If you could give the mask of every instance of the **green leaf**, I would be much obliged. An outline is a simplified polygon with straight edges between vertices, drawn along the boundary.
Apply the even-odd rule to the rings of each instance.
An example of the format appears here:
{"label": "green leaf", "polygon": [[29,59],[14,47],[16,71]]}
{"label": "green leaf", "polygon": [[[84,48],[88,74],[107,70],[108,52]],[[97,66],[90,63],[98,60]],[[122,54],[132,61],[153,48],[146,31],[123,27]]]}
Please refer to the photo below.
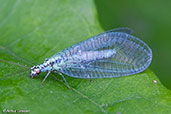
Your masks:
{"label": "green leaf", "polygon": [[[1,70],[0,75],[0,110],[29,110],[31,114],[62,113],[78,114],[82,113],[86,114],[93,113],[130,113],[128,114],[137,113],[137,114],[144,113],[159,113],[166,114],[171,113],[171,92],[163,86],[153,72],[149,69],[144,72],[135,75],[117,78],[105,79],[95,79],[91,82],[87,79],[78,79],[67,76],[65,76],[69,84],[72,88],[72,91],[65,86],[64,82],[58,81],[62,79],[59,74],[51,74],[45,82],[43,87],[41,86],[41,82],[46,73],[42,73],[37,77],[33,79],[29,79],[29,71],[20,71],[27,69],[16,64],[32,66],[43,62],[45,58],[49,58],[60,51],[70,46],[86,39],[103,31],[100,26],[99,23],[94,2],[90,0],[85,1],[77,0],[53,0],[49,1],[37,0],[0,0],[0,60],[1,58],[0,67]],[[11,63],[3,62],[2,59],[13,62]]]}

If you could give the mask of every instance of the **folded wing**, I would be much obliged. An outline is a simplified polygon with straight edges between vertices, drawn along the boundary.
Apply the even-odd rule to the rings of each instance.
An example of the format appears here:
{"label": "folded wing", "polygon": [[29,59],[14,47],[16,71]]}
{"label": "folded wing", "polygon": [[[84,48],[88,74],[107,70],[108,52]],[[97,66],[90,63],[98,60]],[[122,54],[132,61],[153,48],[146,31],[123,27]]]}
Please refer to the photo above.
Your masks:
{"label": "folded wing", "polygon": [[66,63],[62,66],[60,71],[65,74],[73,77],[82,78],[106,78],[117,77],[135,74],[143,71],[150,65],[152,58],[152,52],[148,45],[141,40],[131,35],[132,31],[131,29],[125,28],[120,28],[118,29],[110,30],[84,41],[72,46],[69,48],[64,50],[60,53],[62,57],[62,58],[66,59]]}

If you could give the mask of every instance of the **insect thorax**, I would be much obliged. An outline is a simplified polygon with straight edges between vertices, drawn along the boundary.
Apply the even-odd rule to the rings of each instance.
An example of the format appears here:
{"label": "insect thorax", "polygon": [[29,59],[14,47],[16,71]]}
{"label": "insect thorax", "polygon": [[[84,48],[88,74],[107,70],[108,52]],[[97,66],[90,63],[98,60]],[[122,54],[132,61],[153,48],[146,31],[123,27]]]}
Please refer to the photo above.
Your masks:
{"label": "insect thorax", "polygon": [[45,59],[45,61],[43,63],[36,66],[31,67],[34,68],[39,68],[41,72],[46,72],[52,70],[53,71],[54,70],[58,70],[59,69],[58,64],[60,64],[62,60],[61,57],[51,57],[53,58]]}

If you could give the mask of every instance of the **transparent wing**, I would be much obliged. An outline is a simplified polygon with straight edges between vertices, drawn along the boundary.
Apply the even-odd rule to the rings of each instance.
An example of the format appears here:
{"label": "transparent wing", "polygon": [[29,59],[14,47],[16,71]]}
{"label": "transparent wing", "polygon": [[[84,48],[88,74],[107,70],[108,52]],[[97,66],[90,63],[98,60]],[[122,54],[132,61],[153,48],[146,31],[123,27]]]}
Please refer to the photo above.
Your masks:
{"label": "transparent wing", "polygon": [[104,78],[117,77],[135,74],[143,71],[150,65],[152,58],[152,52],[148,45],[139,39],[127,33],[133,33],[128,30],[121,28],[123,29],[116,29],[108,31],[93,37],[87,40],[77,44],[61,52],[60,54],[66,62],[65,63],[61,68],[60,71],[65,74],[73,77],[82,78]]}
{"label": "transparent wing", "polygon": [[100,34],[86,40],[76,44],[66,49],[65,49],[59,53],[53,56],[52,58],[56,56],[60,56],[59,55],[64,57],[69,56],[76,53],[81,50],[82,51],[96,50],[102,48],[108,47],[110,45],[113,45],[114,41],[112,44],[110,44],[111,41],[116,39],[117,41],[117,39],[114,33],[123,33],[132,34],[133,32],[133,30],[129,28],[125,27],[121,28],[118,28],[106,31]]}
{"label": "transparent wing", "polygon": [[121,27],[123,28],[118,28],[106,31],[107,32],[121,32],[129,34],[132,34],[133,32],[133,30],[129,28],[125,27]]}

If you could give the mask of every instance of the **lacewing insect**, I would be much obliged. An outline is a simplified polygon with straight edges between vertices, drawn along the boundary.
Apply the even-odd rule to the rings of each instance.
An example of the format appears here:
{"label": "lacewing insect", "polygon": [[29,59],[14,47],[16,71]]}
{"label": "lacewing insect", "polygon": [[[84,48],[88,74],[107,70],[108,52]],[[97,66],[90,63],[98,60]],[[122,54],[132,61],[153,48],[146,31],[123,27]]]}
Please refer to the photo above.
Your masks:
{"label": "lacewing insect", "polygon": [[52,72],[56,72],[60,74],[68,87],[70,88],[67,82],[62,74],[65,74],[72,77],[79,78],[86,78],[90,79],[95,78],[107,78],[118,77],[136,74],[141,72],[145,70],[150,64],[152,60],[152,51],[146,43],[145,43],[141,40],[131,35],[133,32],[131,29],[127,28],[116,28],[118,29],[113,29],[102,33],[91,38],[74,45],[60,52],[48,59],[44,59],[46,60],[41,64],[31,67],[31,71],[30,76],[32,78],[36,76],[42,72],[47,72],[46,76],[45,77],[42,82],[43,83],[49,75]]}

